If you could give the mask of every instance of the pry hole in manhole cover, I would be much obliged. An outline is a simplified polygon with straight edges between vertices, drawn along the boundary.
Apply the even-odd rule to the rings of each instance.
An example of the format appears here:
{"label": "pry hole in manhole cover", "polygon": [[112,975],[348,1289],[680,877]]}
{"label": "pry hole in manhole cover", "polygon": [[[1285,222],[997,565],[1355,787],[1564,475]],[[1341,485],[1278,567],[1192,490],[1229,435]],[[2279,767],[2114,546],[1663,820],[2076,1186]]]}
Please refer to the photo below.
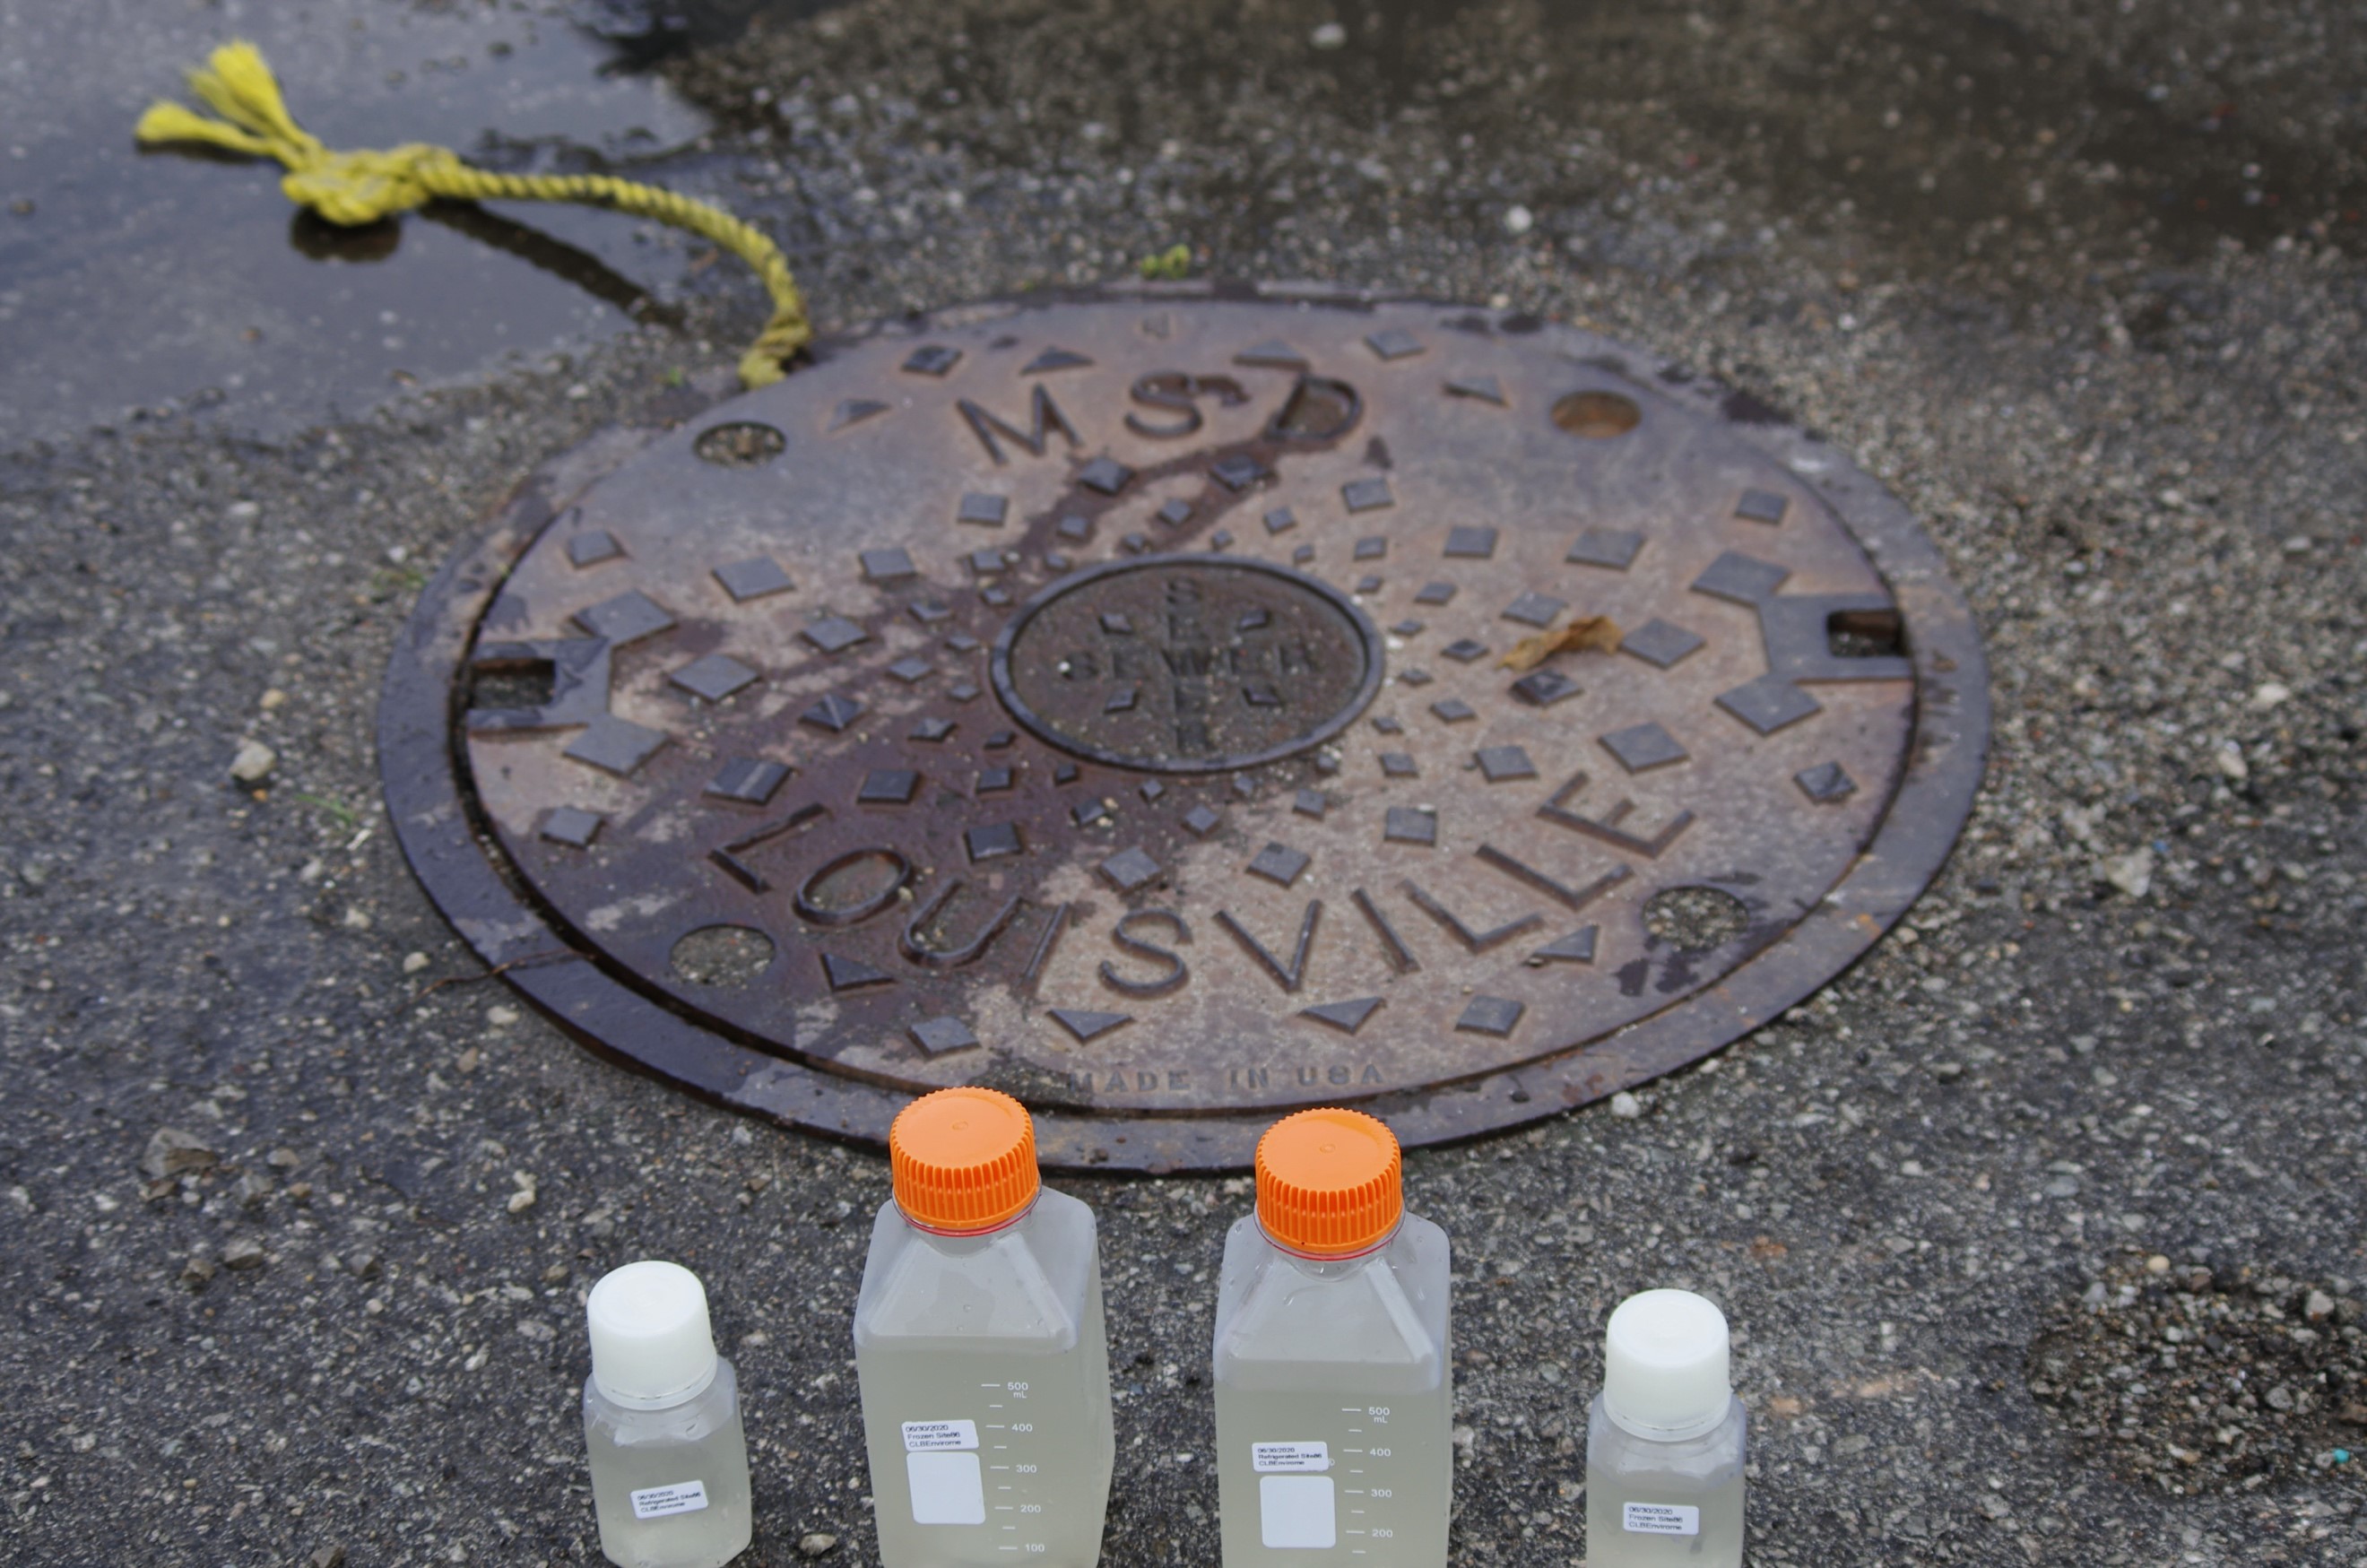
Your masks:
{"label": "pry hole in manhole cover", "polygon": [[1642,416],[1637,403],[1622,394],[1599,391],[1586,391],[1568,395],[1556,401],[1551,415],[1556,425],[1569,434],[1594,439],[1607,439],[1625,434],[1637,427]]}
{"label": "pry hole in manhole cover", "polygon": [[1904,629],[1898,615],[1892,611],[1837,611],[1828,617],[1827,633],[1829,652],[1836,658],[1863,659],[1903,656],[1906,652]]}
{"label": "pry hole in manhole cover", "polygon": [[1684,953],[1708,952],[1729,942],[1742,934],[1749,925],[1749,911],[1741,900],[1719,888],[1696,886],[1666,889],[1653,896],[1645,905],[1644,922],[1651,935]]}
{"label": "pry hole in manhole cover", "polygon": [[671,953],[672,967],[684,979],[698,987],[733,988],[752,984],[772,963],[776,947],[764,933],[746,927],[719,924],[691,931],[675,943]]}
{"label": "pry hole in manhole cover", "polygon": [[714,425],[698,435],[693,448],[698,457],[711,464],[730,468],[754,467],[770,462],[785,450],[786,439],[781,431],[769,424],[757,422],[737,421]]}
{"label": "pry hole in manhole cover", "polygon": [[470,706],[472,710],[539,710],[549,705],[554,697],[557,671],[552,660],[536,657],[528,650],[519,655],[497,659],[481,659],[470,669],[469,684]]}

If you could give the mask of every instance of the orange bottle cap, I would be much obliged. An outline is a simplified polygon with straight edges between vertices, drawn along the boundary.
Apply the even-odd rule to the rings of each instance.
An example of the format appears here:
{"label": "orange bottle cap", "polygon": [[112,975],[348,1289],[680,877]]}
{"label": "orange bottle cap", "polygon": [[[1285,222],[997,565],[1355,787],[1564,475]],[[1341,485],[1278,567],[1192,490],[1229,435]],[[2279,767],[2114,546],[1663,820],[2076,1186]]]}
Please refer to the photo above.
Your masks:
{"label": "orange bottle cap", "polygon": [[1399,1143],[1386,1124],[1370,1115],[1346,1109],[1324,1108],[1299,1111],[1274,1123],[1261,1138],[1255,1156],[1257,1217],[1268,1236],[1284,1248],[1316,1257],[1347,1257],[1369,1251],[1386,1242],[1403,1216],[1401,1158]]}
{"label": "orange bottle cap", "polygon": [[959,1234],[993,1230],[1019,1218],[1034,1201],[1041,1185],[1032,1119],[1018,1100],[994,1089],[966,1086],[934,1091],[912,1101],[894,1118],[889,1140],[895,1201],[909,1223],[927,1231]]}

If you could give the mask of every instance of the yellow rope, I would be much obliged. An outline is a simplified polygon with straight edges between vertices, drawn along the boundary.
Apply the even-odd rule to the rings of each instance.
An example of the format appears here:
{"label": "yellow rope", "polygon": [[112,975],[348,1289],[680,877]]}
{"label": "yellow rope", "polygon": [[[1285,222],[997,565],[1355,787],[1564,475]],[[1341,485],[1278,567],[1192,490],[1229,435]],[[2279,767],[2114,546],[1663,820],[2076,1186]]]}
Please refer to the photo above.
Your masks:
{"label": "yellow rope", "polygon": [[575,201],[647,217],[702,236],[742,258],[756,272],[773,300],[773,314],[738,366],[742,381],[752,389],[781,379],[785,365],[813,335],[800,292],[777,245],[754,227],[719,209],[653,186],[603,175],[513,175],[474,169],[447,149],[417,142],[382,151],[334,152],[297,124],[284,104],[278,85],[260,51],[251,43],[236,41],[214,50],[207,66],[189,72],[190,88],[221,118],[214,118],[162,100],[143,113],[135,132],[142,144],[195,141],[244,154],[274,158],[287,168],[281,189],[291,200],[340,225],[362,225],[413,209],[433,198]]}

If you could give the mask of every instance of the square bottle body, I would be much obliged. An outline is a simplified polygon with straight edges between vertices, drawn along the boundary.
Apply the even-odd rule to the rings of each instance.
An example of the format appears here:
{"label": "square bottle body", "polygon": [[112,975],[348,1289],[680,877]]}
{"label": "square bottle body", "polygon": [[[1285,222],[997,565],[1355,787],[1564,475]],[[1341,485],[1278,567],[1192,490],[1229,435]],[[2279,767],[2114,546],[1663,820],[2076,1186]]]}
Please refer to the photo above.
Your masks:
{"label": "square bottle body", "polygon": [[1587,1458],[1587,1560],[1591,1568],[1739,1568],[1743,1556],[1746,1416],[1739,1400],[1731,1400],[1725,1420],[1699,1437],[1670,1442],[1653,1441],[1630,1433],[1611,1418],[1599,1393],[1590,1408]]}
{"label": "square bottle body", "polygon": [[946,1236],[916,1230],[890,1201],[877,1216],[855,1314],[856,1360],[881,1556],[885,1568],[981,1568],[1015,1562],[1049,1568],[1091,1568],[1097,1562],[1116,1452],[1095,1221],[1083,1202],[1046,1189],[1022,1220],[980,1236]]}
{"label": "square bottle body", "polygon": [[1213,1344],[1223,1568],[1444,1568],[1452,1498],[1452,1387],[1448,1346],[1449,1247],[1443,1230],[1410,1214],[1385,1246],[1358,1258],[1320,1261],[1286,1252],[1271,1243],[1253,1216],[1238,1221],[1228,1235]]}
{"label": "square bottle body", "polygon": [[592,1486],[603,1554],[619,1568],[719,1568],[744,1551],[752,1540],[753,1516],[748,1462],[734,1369],[729,1360],[718,1357],[714,1380],[703,1392],[680,1404],[658,1409],[633,1409],[610,1401],[587,1379],[583,1399]]}

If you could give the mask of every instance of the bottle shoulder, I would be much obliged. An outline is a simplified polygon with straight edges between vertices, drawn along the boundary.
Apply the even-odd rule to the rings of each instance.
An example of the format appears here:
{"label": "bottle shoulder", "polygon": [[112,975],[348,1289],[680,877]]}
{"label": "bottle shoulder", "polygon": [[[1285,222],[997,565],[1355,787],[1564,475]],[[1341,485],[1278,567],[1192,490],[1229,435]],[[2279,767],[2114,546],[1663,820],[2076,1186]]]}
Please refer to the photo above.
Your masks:
{"label": "bottle shoulder", "polygon": [[1071,1196],[1046,1187],[1021,1220],[981,1236],[942,1235],[919,1229],[907,1221],[892,1198],[883,1201],[876,1212],[866,1265],[917,1248],[925,1248],[948,1258],[974,1258],[1015,1246],[1056,1267],[1069,1254],[1081,1248],[1089,1252],[1097,1246],[1097,1219],[1089,1205]]}
{"label": "bottle shoulder", "polygon": [[1447,1233],[1437,1224],[1415,1213],[1407,1213],[1387,1251],[1399,1271],[1417,1270],[1440,1281],[1443,1286],[1451,1271],[1451,1244]]}
{"label": "bottle shoulder", "polygon": [[1588,1467],[1611,1476],[1659,1474],[1713,1480],[1740,1469],[1747,1450],[1748,1416],[1739,1399],[1730,1396],[1725,1419],[1706,1432],[1676,1441],[1659,1441],[1629,1432],[1610,1416],[1599,1391],[1589,1406]]}
{"label": "bottle shoulder", "polygon": [[739,1405],[736,1369],[728,1358],[718,1356],[714,1379],[698,1393],[676,1404],[649,1410],[625,1405],[607,1398],[588,1375],[583,1388],[583,1406],[587,1426],[618,1445],[697,1441],[737,1417]]}
{"label": "bottle shoulder", "polygon": [[1447,1348],[1449,1270],[1445,1234],[1433,1223],[1410,1215],[1391,1241],[1376,1254],[1338,1263],[1304,1259],[1273,1246],[1251,1216],[1229,1232],[1214,1342],[1217,1375],[1245,1365],[1353,1361],[1444,1371]]}
{"label": "bottle shoulder", "polygon": [[[1433,1279],[1443,1284],[1451,1269],[1451,1242],[1441,1225],[1410,1212],[1403,1216],[1397,1231],[1377,1254],[1349,1261],[1358,1264],[1383,1263],[1401,1278],[1417,1278],[1426,1285]],[[1266,1257],[1286,1260],[1293,1257],[1270,1242],[1253,1213],[1237,1219],[1228,1229],[1225,1247],[1226,1266],[1261,1264]],[[1353,1270],[1338,1265],[1318,1264],[1319,1270],[1339,1269],[1343,1276]]]}
{"label": "bottle shoulder", "polygon": [[1042,1190],[1029,1214],[1015,1228],[1026,1235],[1032,1245],[1044,1248],[1082,1246],[1090,1248],[1097,1245],[1097,1219],[1092,1208],[1078,1198],[1048,1187]]}
{"label": "bottle shoulder", "polygon": [[877,1214],[857,1301],[855,1327],[858,1349],[880,1340],[1002,1337],[1058,1343],[1074,1340],[1098,1286],[1097,1230],[1092,1210],[1079,1200],[1046,1188],[1025,1218],[1003,1229],[976,1237],[938,1236],[912,1227],[890,1200]]}

